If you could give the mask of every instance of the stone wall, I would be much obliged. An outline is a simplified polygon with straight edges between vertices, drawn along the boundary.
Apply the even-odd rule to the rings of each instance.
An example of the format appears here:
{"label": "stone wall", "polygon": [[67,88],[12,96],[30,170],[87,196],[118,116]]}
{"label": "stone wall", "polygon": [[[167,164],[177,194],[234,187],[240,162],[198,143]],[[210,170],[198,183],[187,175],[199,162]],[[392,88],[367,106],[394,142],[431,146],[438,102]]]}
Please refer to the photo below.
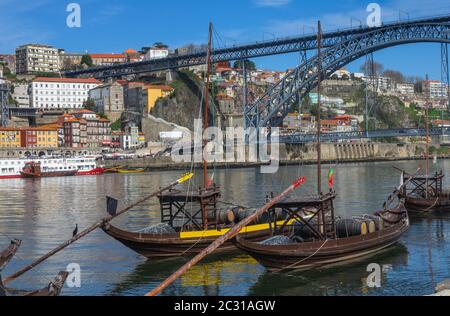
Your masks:
{"label": "stone wall", "polygon": [[[340,161],[353,161],[380,159],[406,159],[419,158],[425,151],[425,144],[404,144],[400,145],[396,144],[378,143],[339,143],[337,144],[321,144],[322,156],[323,160]],[[316,160],[317,152],[316,144],[307,144],[305,145],[287,145],[286,147],[287,161],[307,160],[305,161]]]}

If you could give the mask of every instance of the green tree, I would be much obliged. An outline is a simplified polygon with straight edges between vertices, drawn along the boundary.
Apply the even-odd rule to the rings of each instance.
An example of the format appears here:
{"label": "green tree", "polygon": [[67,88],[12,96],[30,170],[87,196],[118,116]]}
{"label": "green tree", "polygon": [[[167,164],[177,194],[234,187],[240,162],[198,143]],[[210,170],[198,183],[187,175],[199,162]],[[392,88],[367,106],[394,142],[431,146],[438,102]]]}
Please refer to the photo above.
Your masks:
{"label": "green tree", "polygon": [[83,104],[83,107],[88,110],[96,112],[96,107],[95,103],[92,99],[88,98]]}
{"label": "green tree", "polygon": [[156,42],[152,45],[156,48],[161,49],[167,49],[168,47],[168,45],[167,45],[162,42]]}
{"label": "green tree", "polygon": [[82,56],[81,65],[85,65],[89,67],[92,67],[93,65],[93,61],[91,56],[89,55],[84,55]]}
{"label": "green tree", "polygon": [[[249,60],[245,60],[245,63],[247,70],[256,70],[256,65],[253,61]],[[234,62],[234,68],[239,69],[241,69],[243,64],[241,60]]]}

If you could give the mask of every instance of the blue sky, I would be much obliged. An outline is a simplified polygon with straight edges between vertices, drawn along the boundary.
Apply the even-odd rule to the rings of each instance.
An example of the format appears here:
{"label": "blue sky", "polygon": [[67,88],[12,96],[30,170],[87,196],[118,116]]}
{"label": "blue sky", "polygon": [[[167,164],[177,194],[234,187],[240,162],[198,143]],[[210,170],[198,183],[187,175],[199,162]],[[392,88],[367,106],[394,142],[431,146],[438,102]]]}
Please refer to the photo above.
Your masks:
{"label": "blue sky", "polygon": [[[325,31],[351,26],[351,19],[367,20],[366,6],[371,2],[377,2],[382,7],[382,20],[386,22],[407,17],[406,10],[411,18],[450,13],[450,3],[446,0],[386,0],[380,1],[332,0],[311,1],[301,0],[229,0],[225,1],[199,0],[173,0],[169,1],[139,0],[36,0],[32,1],[0,0],[0,53],[12,53],[16,46],[31,42],[45,43],[74,52],[107,53],[117,53],[129,48],[139,49],[160,40],[175,48],[189,43],[199,44],[206,41],[208,24],[211,19],[224,44],[247,43],[275,37],[280,37],[312,32],[312,27],[316,25],[317,19],[321,20]],[[387,49],[375,54],[375,59],[383,64],[385,68],[399,70],[408,75],[418,75],[423,76],[428,72],[432,78],[440,79],[440,46],[436,44],[416,44]],[[255,62],[262,68],[283,70],[295,66],[298,60],[297,54],[255,59]],[[78,29],[71,29],[66,26],[66,6],[72,2],[80,3],[82,13],[81,19],[82,27]],[[357,61],[347,68],[356,72],[363,61]],[[353,20],[353,24],[358,24],[357,20]]]}

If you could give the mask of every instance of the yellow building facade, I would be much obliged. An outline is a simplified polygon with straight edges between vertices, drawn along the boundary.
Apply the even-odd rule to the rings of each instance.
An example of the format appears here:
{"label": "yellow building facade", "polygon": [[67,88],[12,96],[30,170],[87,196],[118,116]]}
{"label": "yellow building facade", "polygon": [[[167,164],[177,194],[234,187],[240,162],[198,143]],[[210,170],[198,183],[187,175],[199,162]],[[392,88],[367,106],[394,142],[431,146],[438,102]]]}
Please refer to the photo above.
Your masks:
{"label": "yellow building facade", "polygon": [[172,87],[165,85],[149,85],[144,87],[147,91],[148,101],[147,99],[148,109],[148,113],[152,112],[150,111],[155,107],[157,99],[167,97],[173,94],[174,90]]}
{"label": "yellow building facade", "polygon": [[47,126],[43,126],[41,127],[30,129],[31,130],[36,131],[36,147],[39,148],[57,148],[58,146],[58,129],[54,127],[50,126],[46,127]]}
{"label": "yellow building facade", "polygon": [[0,128],[0,148],[20,148],[21,146],[21,138],[20,129],[8,128]]}

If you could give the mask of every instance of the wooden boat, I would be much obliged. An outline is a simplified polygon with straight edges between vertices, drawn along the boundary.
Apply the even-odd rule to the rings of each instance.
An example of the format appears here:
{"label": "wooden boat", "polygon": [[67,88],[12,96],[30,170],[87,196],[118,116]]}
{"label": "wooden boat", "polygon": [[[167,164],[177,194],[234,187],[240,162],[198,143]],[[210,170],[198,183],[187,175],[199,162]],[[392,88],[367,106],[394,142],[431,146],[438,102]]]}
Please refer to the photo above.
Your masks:
{"label": "wooden boat", "polygon": [[120,173],[141,173],[145,172],[145,169],[143,168],[121,168],[117,169],[117,172]]}
{"label": "wooden boat", "polygon": [[[430,147],[429,117],[430,96],[427,92],[427,102],[425,106],[426,138],[426,149],[425,154],[426,166],[425,175],[418,176],[414,176],[408,185],[403,187],[402,196],[405,200],[405,204],[408,210],[412,212],[424,213],[428,213],[436,211],[450,211],[450,191],[443,191],[443,181],[444,175],[442,171],[432,176],[430,172]],[[404,182],[406,177],[411,177],[404,171],[402,171],[402,182]]]}
{"label": "wooden boat", "polygon": [[[305,269],[352,260],[375,253],[393,245],[397,242],[403,233],[407,231],[410,225],[408,213],[404,205],[404,200],[400,199],[395,207],[389,208],[401,191],[403,186],[396,190],[384,205],[383,210],[373,215],[366,215],[346,220],[336,219],[333,202],[336,196],[332,191],[333,179],[330,180],[330,193],[323,195],[321,177],[321,67],[321,26],[319,21],[318,26],[318,64],[317,79],[318,83],[317,132],[317,167],[318,196],[309,200],[305,200],[299,211],[298,202],[296,202],[296,209],[290,207],[289,202],[285,203],[285,209],[289,215],[280,228],[274,222],[273,237],[259,243],[237,236],[236,241],[237,247],[246,252],[262,264],[270,271],[279,271]],[[314,215],[308,219],[302,218],[301,213],[302,207]],[[269,212],[276,213],[276,207]],[[295,218],[294,224],[289,222]]]}
{"label": "wooden boat", "polygon": [[28,162],[20,173],[22,178],[32,178],[32,179],[48,177],[62,177],[75,176],[78,172],[77,170],[57,171],[46,172],[42,172],[41,167],[41,163],[39,162]]}
{"label": "wooden boat", "polygon": [[24,296],[47,297],[52,297],[59,296],[70,273],[63,271],[56,276],[54,280],[50,282],[47,286],[39,290],[32,292],[20,294],[15,294],[11,291],[5,288],[2,281],[0,276],[0,296]]}
{"label": "wooden boat", "polygon": [[[443,190],[443,181],[444,175],[442,171],[432,176],[425,176],[427,175],[412,177],[409,185],[405,186],[401,195],[405,200],[405,205],[408,210],[412,212],[428,213],[436,211],[450,211],[450,191]],[[404,182],[409,175],[404,172],[402,176]]]}
{"label": "wooden boat", "polygon": [[0,274],[3,270],[8,264],[12,259],[18,250],[21,244],[21,240],[12,240],[10,246],[6,249],[0,253]]}
{"label": "wooden boat", "polygon": [[[208,175],[207,160],[203,155],[203,188],[189,192],[183,192],[176,190],[171,190],[159,195],[161,216],[161,224],[142,231],[134,232],[126,231],[114,226],[109,222],[103,225],[104,232],[110,236],[136,252],[148,258],[163,258],[192,255],[200,252],[219,237],[228,232],[235,223],[235,218],[252,211],[240,209],[219,209],[220,198],[221,194],[220,189],[213,184]],[[270,236],[270,221],[262,221],[253,225],[245,227],[240,234],[251,240],[261,240]],[[203,110],[203,129],[207,130],[209,123],[208,107],[210,80],[210,76],[207,75],[204,93],[205,99],[205,106],[200,105]],[[207,74],[211,73],[211,53],[212,25],[210,25],[207,64]],[[232,242],[227,242],[219,250],[224,251],[237,250]],[[209,140],[204,139],[204,146]]]}
{"label": "wooden boat", "polygon": [[[190,193],[172,190],[164,194],[159,195],[162,223],[165,227],[159,232],[148,233],[144,231],[136,232],[125,231],[108,223],[102,227],[105,233],[136,252],[150,259],[186,256],[198,253],[219,237],[228,232],[242,212],[247,211],[241,208],[219,210],[217,206],[219,202],[220,192],[218,188],[202,189]],[[268,220],[263,219],[258,223],[245,227],[240,234],[251,240],[262,240],[271,234],[270,224]],[[235,245],[230,241],[222,246],[219,250],[224,251],[236,250]],[[278,218],[283,218],[283,213],[277,212]]]}
{"label": "wooden boat", "polygon": [[[387,209],[377,213],[371,217],[367,217],[368,222],[373,218],[379,218],[379,222],[384,224],[377,226],[376,231],[350,234],[351,225],[339,231],[339,221],[334,224],[330,223],[330,218],[322,208],[330,197],[323,197],[316,200],[317,215],[312,218],[319,218],[313,225],[305,221],[294,229],[290,229],[286,224],[283,233],[287,231],[292,234],[283,234],[284,238],[280,244],[271,244],[266,242],[258,243],[239,237],[235,240],[237,247],[253,257],[271,272],[295,270],[303,270],[352,260],[371,255],[395,244],[408,229],[410,225],[407,211],[404,205],[404,201],[400,201],[396,208]],[[346,221],[342,223],[352,223]]]}
{"label": "wooden boat", "polygon": [[104,171],[105,174],[118,173],[120,168],[121,167],[113,167],[111,168],[106,168]]}
{"label": "wooden boat", "polygon": [[24,296],[45,297],[45,296],[50,297],[52,297],[59,296],[69,275],[69,273],[65,271],[61,271],[55,278],[53,281],[52,281],[45,287],[40,290],[33,292],[25,294]]}

